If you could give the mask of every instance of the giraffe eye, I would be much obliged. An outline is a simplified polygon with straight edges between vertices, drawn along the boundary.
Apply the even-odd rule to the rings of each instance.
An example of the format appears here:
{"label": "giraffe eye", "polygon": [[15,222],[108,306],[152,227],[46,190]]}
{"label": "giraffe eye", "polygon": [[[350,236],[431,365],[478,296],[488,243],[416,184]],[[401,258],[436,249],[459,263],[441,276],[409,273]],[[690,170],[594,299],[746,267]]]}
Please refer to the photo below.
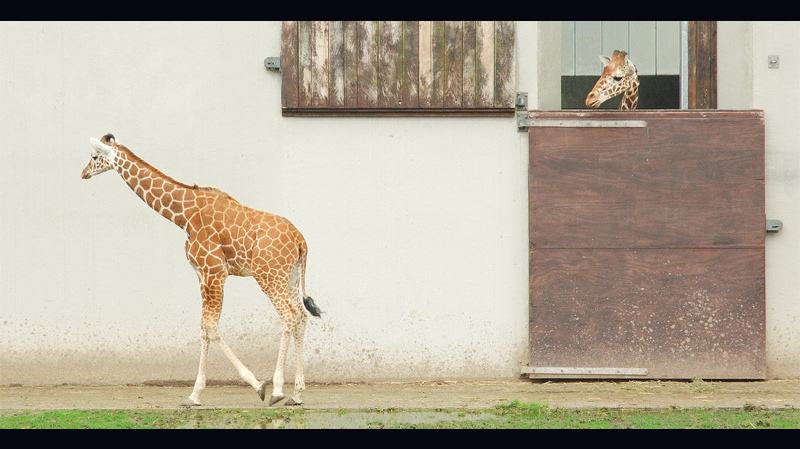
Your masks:
{"label": "giraffe eye", "polygon": [[621,76],[615,76],[613,77],[615,81],[621,81],[623,77]]}
{"label": "giraffe eye", "polygon": [[92,155],[92,159],[95,160],[96,160],[98,159],[98,155],[94,154],[96,155]]}

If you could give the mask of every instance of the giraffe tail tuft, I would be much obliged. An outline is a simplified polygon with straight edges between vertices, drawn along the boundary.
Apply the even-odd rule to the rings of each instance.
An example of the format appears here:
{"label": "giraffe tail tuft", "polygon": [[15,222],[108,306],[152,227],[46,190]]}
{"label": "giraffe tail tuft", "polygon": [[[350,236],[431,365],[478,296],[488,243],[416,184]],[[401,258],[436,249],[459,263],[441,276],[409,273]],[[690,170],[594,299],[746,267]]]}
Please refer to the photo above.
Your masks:
{"label": "giraffe tail tuft", "polygon": [[316,317],[320,317],[322,312],[311,297],[305,296],[303,300],[304,305],[311,314]]}

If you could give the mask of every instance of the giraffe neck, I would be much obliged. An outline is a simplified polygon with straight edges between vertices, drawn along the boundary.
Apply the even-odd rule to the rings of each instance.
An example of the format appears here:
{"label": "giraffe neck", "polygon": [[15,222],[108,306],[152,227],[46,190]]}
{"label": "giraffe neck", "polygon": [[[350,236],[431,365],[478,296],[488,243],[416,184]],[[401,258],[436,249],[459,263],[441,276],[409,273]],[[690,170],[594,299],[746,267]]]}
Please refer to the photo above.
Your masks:
{"label": "giraffe neck", "polygon": [[197,194],[193,187],[179,182],[167,176],[137,156],[127,148],[121,145],[116,145],[116,170],[135,193],[149,206],[154,210],[186,231],[188,222],[185,213],[189,207],[194,206]]}
{"label": "giraffe neck", "polygon": [[619,109],[622,110],[632,110],[636,109],[638,101],[638,92],[639,82],[638,77],[635,73],[631,80],[630,85],[624,92],[621,101]]}

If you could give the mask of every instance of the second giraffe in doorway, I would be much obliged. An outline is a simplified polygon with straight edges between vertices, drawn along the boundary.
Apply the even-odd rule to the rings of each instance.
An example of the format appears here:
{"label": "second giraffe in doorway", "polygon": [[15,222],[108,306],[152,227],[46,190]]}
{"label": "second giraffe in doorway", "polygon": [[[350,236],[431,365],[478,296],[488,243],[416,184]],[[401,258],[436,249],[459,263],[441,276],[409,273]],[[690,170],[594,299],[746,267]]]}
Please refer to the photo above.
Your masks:
{"label": "second giraffe in doorway", "polygon": [[113,135],[108,134],[99,139],[89,139],[94,149],[90,160],[80,176],[85,179],[112,169],[118,172],[131,189],[154,210],[187,232],[185,248],[187,259],[198,275],[202,295],[201,350],[198,373],[192,394],[180,405],[200,406],[199,396],[206,387],[205,371],[210,341],[216,342],[244,380],[256,390],[262,401],[265,396],[266,381],[261,384],[219,336],[218,326],[223,300],[223,285],[229,275],[253,277],[272,301],[280,317],[281,335],[277,362],[272,381],[273,387],[269,404],[273,405],[283,399],[284,369],[289,343],[295,338],[295,389],[286,405],[299,405],[304,388],[303,355],[303,341],[308,312],[318,317],[321,313],[310,297],[305,296],[305,272],[307,256],[307,243],[296,227],[285,218],[247,207],[219,189],[181,183],[165,175],[116,141]]}
{"label": "second giraffe in doorway", "polygon": [[631,110],[636,109],[638,101],[638,91],[639,83],[636,66],[629,60],[627,52],[615,50],[611,57],[601,55],[600,59],[604,66],[601,76],[585,100],[585,105],[596,109],[604,102],[623,93],[619,108],[621,110]]}

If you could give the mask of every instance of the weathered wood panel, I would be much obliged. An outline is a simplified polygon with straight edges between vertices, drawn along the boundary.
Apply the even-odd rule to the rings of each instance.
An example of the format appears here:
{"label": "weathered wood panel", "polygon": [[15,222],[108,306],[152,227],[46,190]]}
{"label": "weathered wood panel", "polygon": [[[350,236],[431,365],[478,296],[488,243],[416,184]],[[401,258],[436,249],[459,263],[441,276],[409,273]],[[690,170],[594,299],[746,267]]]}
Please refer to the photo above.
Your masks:
{"label": "weathered wood panel", "polygon": [[311,69],[312,85],[312,105],[315,107],[327,107],[329,103],[329,57],[328,22],[312,22],[312,65]]}
{"label": "weathered wood panel", "polygon": [[516,27],[516,22],[512,21],[496,21],[495,26],[496,39],[495,44],[495,77],[496,75],[494,107],[502,107],[506,105],[514,105],[515,95],[515,47],[514,42]]}
{"label": "weathered wood panel", "polygon": [[312,23],[308,21],[298,22],[298,60],[299,66],[298,70],[299,102],[299,107],[309,107],[313,105],[312,78],[313,37]]}
{"label": "weathered wood panel", "polygon": [[476,68],[477,90],[476,94],[478,107],[493,107],[494,99],[495,71],[495,26],[494,22],[487,21],[477,22],[476,41],[476,52],[477,66]]}
{"label": "weathered wood panel", "polygon": [[344,107],[345,88],[344,24],[340,21],[331,21],[329,24],[329,37],[328,35],[329,47],[328,53],[329,61],[329,107]]}
{"label": "weathered wood panel", "polygon": [[296,108],[299,106],[298,61],[298,22],[294,21],[283,21],[281,31],[281,56],[282,66],[281,70],[282,78],[282,84],[281,88],[282,96],[282,108]]}
{"label": "weathered wood panel", "polygon": [[357,82],[358,78],[358,24],[354,21],[344,21],[342,26],[343,30],[344,62],[344,84],[345,88],[344,97],[344,108],[354,108],[358,107],[358,86]]}
{"label": "weathered wood panel", "polygon": [[764,226],[764,119],[762,111],[636,111],[629,113],[596,111],[583,113],[554,111],[529,113],[538,124],[556,121],[644,120],[647,126],[630,128],[530,127],[530,365],[536,366],[646,368],[650,378],[681,378],[758,379],[765,377]]}
{"label": "weathered wood panel", "polygon": [[463,37],[462,41],[463,47],[462,80],[462,106],[466,108],[474,108],[476,104],[476,95],[477,91],[476,76],[476,60],[477,56],[476,51],[477,37],[476,33],[477,29],[477,22],[468,21],[463,23]]}
{"label": "weathered wood panel", "polygon": [[443,74],[445,79],[444,86],[444,106],[450,108],[461,108],[463,99],[463,44],[462,46],[463,33],[462,22],[458,21],[447,21],[445,24],[445,57]]}
{"label": "weathered wood panel", "polygon": [[690,109],[716,109],[717,105],[717,26],[715,21],[690,21],[688,30],[689,48],[689,67],[688,82],[689,86],[688,99]]}
{"label": "weathered wood panel", "polygon": [[380,90],[378,101],[379,107],[402,107],[403,55],[402,37],[403,33],[402,21],[380,22],[380,36],[378,84]]}
{"label": "weathered wood panel", "polygon": [[419,62],[420,23],[415,21],[407,21],[403,23],[403,62],[404,78],[401,83],[401,95],[402,107],[407,108],[419,108],[419,97],[420,66]]}
{"label": "weathered wood panel", "polygon": [[512,115],[514,111],[515,85],[515,22],[410,21],[308,22],[284,22],[282,29],[282,108],[284,115],[354,115],[365,114],[386,115]]}
{"label": "weathered wood panel", "polygon": [[378,22],[368,21],[359,21],[357,27],[358,60],[357,83],[358,88],[357,103],[359,108],[373,108],[378,107]]}

